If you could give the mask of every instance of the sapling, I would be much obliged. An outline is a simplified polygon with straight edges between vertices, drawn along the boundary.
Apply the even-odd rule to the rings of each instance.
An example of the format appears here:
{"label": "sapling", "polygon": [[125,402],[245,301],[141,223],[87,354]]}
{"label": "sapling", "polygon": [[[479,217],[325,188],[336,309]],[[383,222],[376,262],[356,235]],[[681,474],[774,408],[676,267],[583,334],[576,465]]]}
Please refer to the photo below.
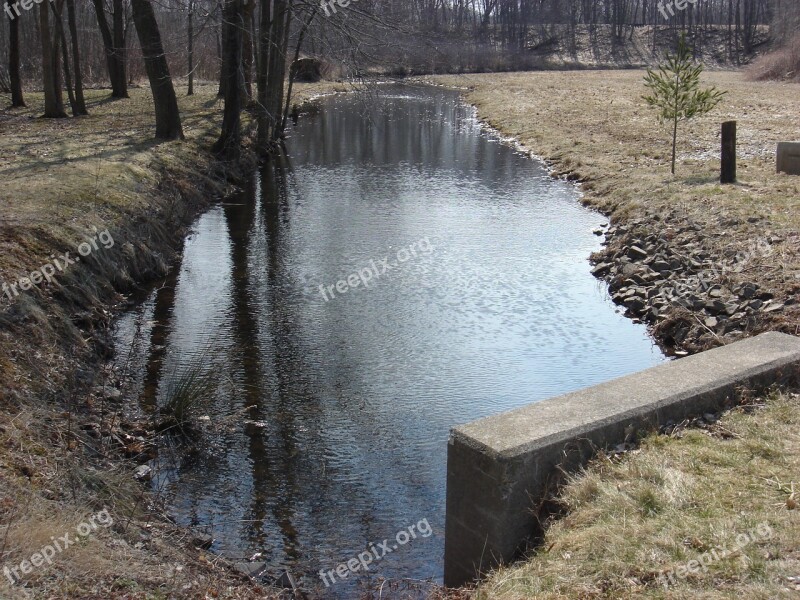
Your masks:
{"label": "sapling", "polygon": [[703,70],[703,64],[693,64],[690,50],[683,34],[678,43],[677,51],[674,55],[668,53],[664,64],[658,66],[658,72],[648,69],[644,85],[651,90],[651,95],[642,96],[649,106],[658,109],[660,121],[672,123],[673,131],[671,173],[675,175],[677,135],[679,121],[689,120],[696,116],[706,114],[715,108],[726,92],[720,91],[715,88],[700,89],[700,75]]}

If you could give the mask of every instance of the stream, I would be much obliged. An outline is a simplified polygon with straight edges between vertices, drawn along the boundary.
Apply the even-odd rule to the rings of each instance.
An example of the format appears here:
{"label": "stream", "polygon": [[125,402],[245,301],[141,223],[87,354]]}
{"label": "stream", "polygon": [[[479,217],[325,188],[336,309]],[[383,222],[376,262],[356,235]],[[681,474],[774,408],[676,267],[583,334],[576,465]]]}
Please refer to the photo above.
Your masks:
{"label": "stream", "polygon": [[[259,167],[242,193],[212,207],[195,222],[179,265],[137,306],[121,317],[116,329],[117,364],[129,371],[143,407],[152,412],[192,365],[204,365],[218,385],[195,411],[205,425],[195,452],[171,454],[166,447],[154,463],[153,487],[163,493],[177,522],[207,530],[215,539],[212,551],[240,560],[263,562],[272,578],[288,569],[303,587],[326,597],[351,598],[380,579],[441,582],[443,558],[447,432],[453,426],[647,368],[665,360],[642,325],[625,318],[590,272],[589,255],[600,248],[601,238],[594,233],[607,219],[581,205],[577,186],[549,177],[546,168],[484,129],[454,91],[391,84],[371,91],[325,97],[320,113],[304,116],[288,133],[287,156]],[[318,572],[331,570],[387,539],[398,547],[363,569],[327,586]],[[415,524],[419,533],[406,544],[394,544],[398,533]]]}

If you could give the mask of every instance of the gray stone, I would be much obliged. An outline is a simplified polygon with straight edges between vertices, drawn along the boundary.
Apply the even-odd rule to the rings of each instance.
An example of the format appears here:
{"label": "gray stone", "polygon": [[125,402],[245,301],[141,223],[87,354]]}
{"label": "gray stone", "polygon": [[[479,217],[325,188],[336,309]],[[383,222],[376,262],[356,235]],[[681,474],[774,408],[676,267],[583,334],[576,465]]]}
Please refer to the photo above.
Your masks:
{"label": "gray stone", "polygon": [[749,299],[753,297],[757,291],[758,287],[756,284],[750,283],[744,283],[739,289],[738,294],[740,298],[745,299]]}
{"label": "gray stone", "polygon": [[152,478],[152,468],[147,465],[139,465],[134,471],[134,478],[140,481],[146,481]]}
{"label": "gray stone", "polygon": [[671,270],[670,264],[663,260],[656,260],[650,264],[651,268],[657,272],[662,273]]}
{"label": "gray stone", "polygon": [[792,175],[800,175],[800,142],[779,142],[777,148],[777,172],[783,172]]}
{"label": "gray stone", "polygon": [[242,561],[234,563],[234,567],[240,572],[249,577],[256,578],[263,574],[267,567],[266,562],[258,562]]}
{"label": "gray stone", "polygon": [[705,308],[709,313],[714,314],[720,314],[726,312],[727,307],[723,300],[716,299],[705,302]]}
{"label": "gray stone", "polygon": [[608,263],[600,263],[593,268],[591,272],[593,276],[598,277],[602,276],[610,271],[612,265]]}
{"label": "gray stone", "polygon": [[763,312],[767,313],[781,311],[784,307],[783,303],[773,303],[763,308]]}
{"label": "gray stone", "polygon": [[685,358],[669,362],[641,372],[454,428],[448,443],[444,583],[449,586],[460,586],[495,567],[513,559],[538,532],[538,515],[534,509],[543,501],[560,469],[570,473],[586,463],[596,449],[620,443],[632,429],[641,430],[656,428],[670,421],[679,422],[690,416],[717,412],[736,401],[739,388],[762,390],[775,384],[800,380],[800,338],[774,331]]}
{"label": "gray stone", "polygon": [[627,254],[628,256],[635,260],[640,260],[646,258],[649,254],[639,246],[633,245],[628,249]]}
{"label": "gray stone", "polygon": [[634,296],[629,298],[625,300],[625,306],[634,314],[640,314],[645,308],[645,302],[639,297]]}

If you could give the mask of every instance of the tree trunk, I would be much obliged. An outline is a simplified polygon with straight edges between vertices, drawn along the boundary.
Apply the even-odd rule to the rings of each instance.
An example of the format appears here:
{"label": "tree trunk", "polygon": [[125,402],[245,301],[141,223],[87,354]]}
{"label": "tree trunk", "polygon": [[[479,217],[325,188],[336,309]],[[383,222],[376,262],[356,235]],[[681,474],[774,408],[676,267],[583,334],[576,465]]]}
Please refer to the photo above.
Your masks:
{"label": "tree trunk", "polygon": [[194,0],[189,0],[188,9],[188,86],[187,95],[190,96],[194,94],[193,86],[194,88],[194,48],[193,50],[194,40],[193,15],[194,11]]}
{"label": "tree trunk", "polygon": [[671,172],[673,176],[675,174],[676,166],[676,153],[677,137],[678,121],[677,116],[674,120],[673,129],[672,151]]}
{"label": "tree trunk", "polygon": [[63,118],[67,116],[64,109],[61,84],[58,43],[53,41],[49,21],[49,3],[39,5],[39,19],[42,50],[42,65],[43,85],[45,100],[45,110],[44,117],[49,118]]}
{"label": "tree trunk", "polygon": [[[19,29],[19,19],[9,17],[10,40],[9,41],[9,72],[13,107],[22,107],[26,106],[24,100],[20,75]],[[14,0],[6,0],[6,4],[11,8]]]}
{"label": "tree trunk", "polygon": [[99,28],[102,36],[110,82],[112,87],[112,98],[128,98],[127,81],[125,70],[124,56],[119,54],[116,50],[115,41],[110,27],[106,18],[103,0],[93,0],[94,6]]}
{"label": "tree trunk", "polygon": [[146,70],[150,83],[155,107],[156,127],[156,138],[165,140],[178,139],[183,139],[183,135],[178,105],[157,22],[150,0],[132,0],[133,19],[142,51]]}
{"label": "tree trunk", "polygon": [[226,79],[224,83],[224,96],[225,102],[221,135],[212,148],[212,152],[231,161],[239,158],[241,139],[240,120],[243,86],[241,70],[242,60],[242,31],[244,24],[241,0],[226,0],[223,17],[223,27],[228,31],[222,34],[225,41],[223,48],[223,69]]}
{"label": "tree trunk", "polygon": [[298,61],[299,57],[305,35],[317,13],[319,6],[315,5],[313,9],[298,35],[297,43],[295,49],[293,60],[290,64],[288,87],[286,95],[285,103],[283,112],[279,127],[279,133],[283,133],[286,127],[292,91],[294,79],[294,73],[291,66]]}
{"label": "tree trunk", "polygon": [[75,7],[75,0],[66,0],[68,16],[68,23],[72,45],[73,63],[75,78],[75,87],[76,111],[73,116],[81,116],[88,115],[84,97],[78,36],[77,31]]}
{"label": "tree trunk", "polygon": [[288,44],[288,32],[291,16],[291,6],[288,0],[273,0],[273,11],[270,32],[269,59],[266,64],[268,69],[266,83],[269,91],[267,97],[266,113],[270,140],[277,140],[280,134],[279,126],[282,109],[286,59]]}
{"label": "tree trunk", "polygon": [[63,65],[64,81],[68,96],[73,116],[77,116],[77,105],[72,86],[72,81],[69,62],[69,57],[67,43],[63,25],[63,4],[64,0],[58,0],[55,2],[50,2],[50,6],[53,8],[55,32],[57,39],[56,43],[60,43]]}
{"label": "tree trunk", "polygon": [[124,21],[125,8],[124,10],[123,0],[112,0],[113,10],[112,20],[113,32],[113,48],[115,57],[118,64],[118,71],[121,82],[124,87],[124,91],[127,97],[127,84],[128,86],[127,73],[126,40]]}
{"label": "tree trunk", "polygon": [[268,150],[270,136],[269,121],[269,116],[267,112],[269,51],[270,43],[271,0],[260,0],[260,16],[258,42],[257,81],[257,135],[256,148],[259,153],[266,154]]}
{"label": "tree trunk", "polygon": [[243,27],[242,54],[243,90],[249,102],[252,97],[252,84],[253,78],[252,74],[253,68],[253,14],[255,7],[255,0],[248,0],[243,7]]}
{"label": "tree trunk", "polygon": [[225,96],[226,87],[229,76],[226,70],[225,50],[228,46],[227,35],[228,37],[229,28],[226,24],[225,17],[225,12],[223,0],[218,0],[218,8],[220,9],[221,17],[221,31],[220,74],[219,86],[217,95],[221,98]]}

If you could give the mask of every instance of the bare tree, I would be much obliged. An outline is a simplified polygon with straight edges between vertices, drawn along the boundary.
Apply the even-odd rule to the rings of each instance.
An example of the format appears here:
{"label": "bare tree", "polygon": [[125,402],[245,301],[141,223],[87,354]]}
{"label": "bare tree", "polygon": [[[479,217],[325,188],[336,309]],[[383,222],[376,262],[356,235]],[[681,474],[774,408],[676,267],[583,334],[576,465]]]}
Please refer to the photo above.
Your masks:
{"label": "bare tree", "polygon": [[25,105],[22,88],[22,81],[20,75],[19,27],[19,19],[11,16],[10,11],[13,0],[6,0],[9,12],[9,73],[12,102],[12,107],[24,107]]}
{"label": "bare tree", "polygon": [[44,116],[48,118],[63,118],[67,116],[64,110],[59,63],[59,44],[53,40],[49,20],[49,12],[48,3],[39,5],[39,20],[41,41],[43,86],[45,101],[45,111]]}
{"label": "bare tree", "polygon": [[83,90],[83,78],[81,69],[80,50],[80,45],[78,37],[75,4],[75,0],[66,0],[68,19],[68,23],[72,47],[72,55],[75,79],[75,96],[76,104],[74,108],[74,116],[88,115]]}
{"label": "bare tree", "polygon": [[188,43],[187,59],[188,65],[188,86],[187,95],[192,96],[194,93],[194,21],[193,23],[195,9],[194,0],[189,0],[188,9],[187,39]]}
{"label": "bare tree", "polygon": [[225,158],[234,160],[239,157],[241,140],[241,111],[243,87],[241,66],[242,62],[242,31],[244,27],[242,4],[242,0],[226,0],[223,13],[224,27],[227,31],[222,35],[225,43],[223,47],[223,72],[226,78],[224,82],[224,96],[225,102],[221,135],[212,148],[214,153]]}
{"label": "bare tree", "polygon": [[183,138],[183,133],[177,100],[165,54],[157,21],[150,0],[132,0],[133,19],[142,51],[146,71],[149,79],[155,107],[156,127],[156,138],[167,140]]}
{"label": "bare tree", "polygon": [[[103,41],[106,57],[109,77],[112,88],[112,98],[128,98],[127,82],[124,49],[124,32],[121,28],[122,23],[121,2],[119,2],[120,15],[113,14],[114,29],[113,34],[107,20],[103,0],[93,0],[97,21]],[[115,14],[117,5],[115,0]]]}

